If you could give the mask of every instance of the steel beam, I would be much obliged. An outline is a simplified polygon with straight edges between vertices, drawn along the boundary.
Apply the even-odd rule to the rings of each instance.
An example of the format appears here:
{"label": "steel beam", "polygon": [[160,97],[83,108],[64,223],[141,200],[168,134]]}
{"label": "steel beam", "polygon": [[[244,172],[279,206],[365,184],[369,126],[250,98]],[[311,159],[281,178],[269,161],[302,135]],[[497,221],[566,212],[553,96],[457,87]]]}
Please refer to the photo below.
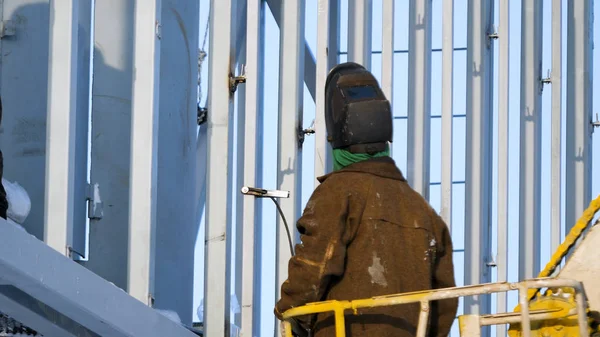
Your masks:
{"label": "steel beam", "polygon": [[77,54],[79,2],[71,0],[51,0],[50,5],[50,45],[48,63],[48,102],[46,158],[46,184],[44,240],[49,246],[69,257],[73,241],[75,149],[77,106]]}
{"label": "steel beam", "polygon": [[[311,96],[313,100],[316,100],[316,62],[314,57],[309,46],[305,40],[304,45],[304,55],[305,53],[304,62],[304,81]],[[280,0],[266,0],[269,7],[278,26],[282,29],[281,23],[282,19],[281,13],[282,1]]]}
{"label": "steel beam", "polygon": [[551,73],[552,93],[552,109],[551,136],[552,140],[551,147],[551,242],[550,251],[555,252],[561,241],[561,210],[562,204],[561,200],[562,190],[562,169],[561,171],[562,157],[562,77],[562,0],[552,0],[552,69]]}
{"label": "steel beam", "polygon": [[409,185],[429,201],[430,175],[430,144],[431,114],[430,108],[431,102],[431,22],[432,18],[431,1],[427,0],[409,0],[409,66],[408,99],[408,153],[407,177]]}
{"label": "steel beam", "polygon": [[[302,126],[303,96],[304,53],[303,49],[304,37],[305,0],[292,1],[282,3],[280,43],[278,138],[277,173],[277,185],[279,190],[291,191],[290,198],[280,200],[281,208],[289,223],[294,224],[301,214],[301,199],[302,155],[298,140],[298,136]],[[280,299],[280,287],[287,278],[288,265],[291,254],[285,229],[280,217],[277,217],[276,234],[276,248],[277,252],[276,263],[276,300]],[[289,228],[293,236],[292,240],[296,241],[297,237],[295,228]]]}
{"label": "steel beam", "polygon": [[[239,128],[238,133],[239,140],[238,151],[241,155],[241,163],[238,161],[238,171],[240,167],[242,180],[238,182],[238,186],[258,186],[258,161],[260,160],[259,141],[259,117],[262,113],[263,90],[264,20],[264,1],[258,0],[248,0],[247,6],[246,51],[245,57],[247,81],[243,88],[245,100],[240,99],[239,111],[243,107],[244,113],[238,121]],[[255,275],[260,269],[254,267],[261,264],[256,258],[257,244],[257,224],[261,223],[257,215],[257,203],[255,197],[245,196],[238,205],[241,209],[242,214],[238,213],[238,240],[241,244],[241,275],[237,277],[241,282],[241,310],[241,336],[258,336],[260,327],[259,313],[256,309],[255,303],[260,302],[260,297],[255,295],[261,285],[255,282]]]}
{"label": "steel beam", "polygon": [[92,89],[91,183],[98,186],[98,193],[104,206],[103,214],[90,219],[89,252],[89,260],[82,263],[89,269],[123,289],[127,289],[128,251],[129,190],[130,170],[132,91],[133,57],[134,1],[104,0],[95,2],[94,27],[94,75]]}
{"label": "steel beam", "polygon": [[224,336],[228,334],[230,323],[230,310],[231,240],[231,219],[230,204],[231,200],[232,142],[231,117],[233,113],[233,100],[230,91],[229,75],[234,74],[236,49],[235,26],[236,0],[211,0],[209,59],[209,73],[208,86],[210,90],[208,98],[208,149],[206,198],[205,271],[204,308],[211,308],[204,311],[205,334],[211,336]]}
{"label": "steel beam", "polygon": [[[59,253],[34,237],[8,224],[4,219],[0,219],[0,273],[2,279],[20,290],[1,291],[3,296],[8,296],[31,311],[38,312],[41,303],[97,335],[121,337],[132,336],[196,336],[192,332],[130,296],[125,292],[83,267]],[[29,324],[28,320],[23,318],[22,323]],[[23,301],[26,297],[36,301]]]}
{"label": "steel beam", "polygon": [[[392,116],[393,114],[393,88],[394,66],[394,44],[395,16],[394,18],[395,10],[395,0],[383,0],[382,21],[382,57],[381,86],[384,93],[392,106]],[[390,153],[393,154],[392,143],[390,143]]]}
{"label": "steel beam", "polygon": [[[238,190],[243,186],[247,186],[245,183],[245,146],[247,142],[245,129],[246,117],[246,90],[245,85],[237,88],[237,115],[233,118],[236,118],[237,129],[236,142],[236,172],[234,192],[233,192],[236,199],[235,222],[235,252],[234,261],[235,265],[234,284],[234,293],[237,297],[238,301],[241,301],[242,291],[244,283],[242,276],[244,265],[244,257],[243,245],[244,233],[253,238],[254,233],[250,234],[246,227],[247,224],[244,218],[244,199],[249,199]],[[246,58],[247,40],[245,36],[240,43],[242,44],[237,44],[239,56],[237,60],[237,64],[246,64]],[[231,318],[233,324],[241,329],[241,311]],[[238,24],[247,23],[247,11],[243,11],[242,15],[245,19],[238,19]],[[251,186],[257,186],[255,180],[250,180]],[[252,135],[256,136],[255,131],[247,135],[251,139]],[[246,35],[245,31],[238,27],[238,31],[242,31],[242,34]],[[245,258],[253,258],[253,253],[249,253],[251,254]],[[253,165],[252,158],[248,164],[249,166]],[[249,224],[253,230],[254,223]],[[247,143],[253,143],[251,140]]]}
{"label": "steel beam", "polygon": [[[491,261],[491,239],[490,235],[491,213],[489,203],[492,198],[491,192],[492,174],[492,108],[492,84],[493,58],[492,47],[488,38],[488,33],[492,23],[493,6],[486,0],[475,0],[469,2],[468,6],[467,69],[467,91],[466,146],[465,213],[465,285],[487,283],[491,281],[491,271],[487,263]],[[489,296],[484,295],[465,298],[464,310],[466,314],[488,313],[491,309]]]}
{"label": "steel beam", "polygon": [[348,0],[348,22],[353,23],[348,25],[348,61],[357,63],[364,66],[367,69],[371,70],[372,36],[372,0]]}
{"label": "steel beam", "polygon": [[[316,55],[317,59],[316,88],[317,94],[315,100],[315,121],[314,125],[315,131],[315,154],[314,163],[315,177],[321,176],[332,170],[332,151],[327,139],[324,113],[325,109],[325,82],[328,74],[332,67],[338,63],[339,37],[339,9],[340,5],[339,0],[318,0],[317,28],[317,46]],[[319,185],[318,181],[314,181],[315,186]]]}
{"label": "steel beam", "polygon": [[541,207],[540,199],[541,195],[541,133],[542,113],[541,96],[542,34],[542,2],[535,0],[523,0],[522,6],[521,73],[520,143],[520,165],[519,202],[520,206],[519,217],[519,279],[522,280],[534,277],[540,269],[540,243]]}
{"label": "steel beam", "polygon": [[451,231],[452,225],[452,175],[453,171],[452,167],[453,141],[452,130],[453,132],[453,67],[453,62],[454,44],[453,40],[454,28],[454,0],[447,0],[443,2],[442,13],[442,25],[443,29],[442,38],[442,109],[441,166],[441,205],[440,214],[448,226]]}
{"label": "steel beam", "polygon": [[[193,315],[194,261],[193,257],[200,222],[195,221],[196,204],[195,191],[196,157],[195,159],[197,124],[197,99],[196,90],[198,75],[198,69],[199,1],[163,0],[161,20],[160,67],[160,83],[159,114],[157,191],[156,232],[155,308],[176,311],[183,323],[191,325]],[[204,160],[200,166],[207,166]]]}
{"label": "steel beam", "polygon": [[[509,111],[508,107],[509,101],[509,80],[510,76],[509,57],[510,29],[509,12],[509,1],[502,1],[499,7],[499,26],[498,85],[498,122],[497,126],[498,142],[498,158],[497,217],[497,253],[496,257],[497,269],[497,282],[502,282],[507,281],[508,265],[508,188],[509,184],[508,177],[508,155]],[[507,311],[507,293],[497,293],[496,312],[502,313]],[[498,325],[496,328],[497,336],[507,336],[506,325]]]}
{"label": "steel beam", "polygon": [[566,203],[565,211],[566,233],[573,227],[580,214],[585,210],[591,198],[592,136],[592,126],[593,60],[592,48],[593,44],[593,1],[588,0],[568,1],[567,26],[567,95],[566,109],[567,113],[566,128]]}
{"label": "steel beam", "polygon": [[128,291],[135,298],[149,305],[153,305],[154,297],[154,282],[156,239],[156,216],[157,194],[156,190],[157,174],[157,163],[160,73],[161,0],[154,0],[143,5],[136,3],[135,10],[134,59],[135,74],[133,84],[131,147],[129,215],[128,283]]}
{"label": "steel beam", "polygon": [[65,337],[88,336],[99,336],[43,303],[38,301],[12,285],[2,285],[0,288],[0,306],[2,313],[20,322],[27,322],[26,326],[45,336],[54,337],[65,336]]}

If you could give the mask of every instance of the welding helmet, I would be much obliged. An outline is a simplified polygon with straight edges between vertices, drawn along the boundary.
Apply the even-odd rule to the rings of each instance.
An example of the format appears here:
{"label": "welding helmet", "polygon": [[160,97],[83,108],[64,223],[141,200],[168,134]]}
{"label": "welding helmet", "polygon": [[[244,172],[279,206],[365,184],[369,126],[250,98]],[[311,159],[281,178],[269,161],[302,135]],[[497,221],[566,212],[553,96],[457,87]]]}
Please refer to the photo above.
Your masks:
{"label": "welding helmet", "polygon": [[327,138],[333,149],[344,149],[354,153],[362,153],[372,154],[386,150],[387,142],[392,142],[393,132],[393,124],[391,106],[382,91],[375,77],[366,69],[357,63],[347,62],[336,66],[331,70],[326,80],[325,89],[325,118],[327,133]]}

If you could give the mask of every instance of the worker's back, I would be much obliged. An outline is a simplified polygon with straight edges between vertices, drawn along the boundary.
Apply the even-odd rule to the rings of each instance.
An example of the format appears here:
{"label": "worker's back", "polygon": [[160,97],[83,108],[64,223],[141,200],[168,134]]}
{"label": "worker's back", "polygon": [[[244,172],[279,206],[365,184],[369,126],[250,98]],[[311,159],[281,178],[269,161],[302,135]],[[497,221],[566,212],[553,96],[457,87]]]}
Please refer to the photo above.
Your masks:
{"label": "worker's back", "polygon": [[[348,219],[345,231],[346,250],[345,267],[342,275],[332,278],[322,300],[349,300],[436,288],[455,286],[452,259],[452,246],[447,227],[424,199],[409,186],[391,159],[387,157],[354,164],[325,178],[322,184],[323,194],[328,190],[346,191],[351,196],[348,209],[362,209],[361,219]],[[346,315],[347,337],[375,336],[415,336],[419,315],[419,304],[358,310],[358,316]],[[457,300],[448,300],[441,305],[432,305],[430,329],[430,336],[447,335],[456,313]],[[334,336],[333,315],[329,313],[319,315],[313,330],[317,337]],[[348,214],[360,214],[351,210]]]}

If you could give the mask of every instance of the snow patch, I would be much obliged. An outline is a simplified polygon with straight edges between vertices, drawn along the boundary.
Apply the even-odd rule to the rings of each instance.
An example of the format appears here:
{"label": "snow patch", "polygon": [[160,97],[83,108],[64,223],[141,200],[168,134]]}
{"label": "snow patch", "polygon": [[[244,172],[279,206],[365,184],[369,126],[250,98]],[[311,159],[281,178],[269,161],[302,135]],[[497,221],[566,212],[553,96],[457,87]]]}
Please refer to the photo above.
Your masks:
{"label": "snow patch", "polygon": [[30,212],[31,208],[31,201],[29,196],[25,189],[21,185],[16,182],[11,182],[2,177],[2,184],[6,191],[6,196],[8,203],[7,217],[11,219],[18,224],[23,224]]}

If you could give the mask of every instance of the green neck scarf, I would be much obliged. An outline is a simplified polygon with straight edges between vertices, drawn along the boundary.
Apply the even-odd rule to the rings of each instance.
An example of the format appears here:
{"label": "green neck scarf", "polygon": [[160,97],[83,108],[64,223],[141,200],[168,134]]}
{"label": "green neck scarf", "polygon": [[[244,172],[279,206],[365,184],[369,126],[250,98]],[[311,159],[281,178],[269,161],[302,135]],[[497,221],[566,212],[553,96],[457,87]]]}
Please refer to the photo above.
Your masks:
{"label": "green neck scarf", "polygon": [[389,156],[389,145],[387,145],[385,150],[372,155],[364,153],[352,153],[346,150],[340,149],[333,149],[333,161],[334,171],[337,171],[346,167],[354,163],[364,161],[372,158]]}

